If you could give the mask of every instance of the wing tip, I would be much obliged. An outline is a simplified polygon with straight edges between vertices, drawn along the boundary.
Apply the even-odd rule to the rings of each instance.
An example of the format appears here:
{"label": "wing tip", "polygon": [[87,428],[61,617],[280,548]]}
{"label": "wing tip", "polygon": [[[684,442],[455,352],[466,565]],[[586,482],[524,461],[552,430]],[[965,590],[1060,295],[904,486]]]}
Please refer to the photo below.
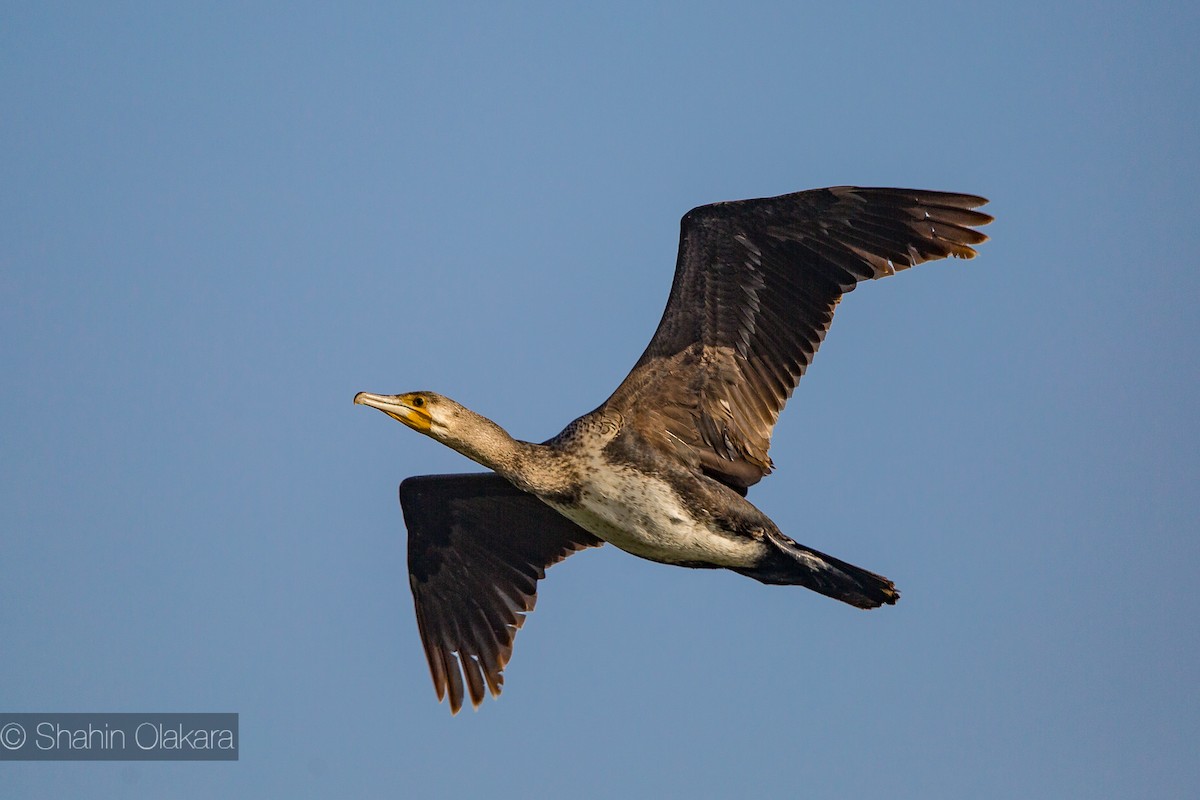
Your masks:
{"label": "wing tip", "polygon": [[[457,680],[444,678],[440,681],[438,675],[434,675],[434,690],[439,704],[447,700],[451,716],[457,716],[465,705],[464,701],[469,699],[472,711],[478,711],[489,693],[494,700],[500,698],[504,682],[502,669],[493,671],[477,659],[455,652],[447,655],[445,669],[453,670]],[[478,670],[472,678],[472,669]],[[476,683],[482,676],[482,683]],[[465,677],[465,688],[462,684]]]}

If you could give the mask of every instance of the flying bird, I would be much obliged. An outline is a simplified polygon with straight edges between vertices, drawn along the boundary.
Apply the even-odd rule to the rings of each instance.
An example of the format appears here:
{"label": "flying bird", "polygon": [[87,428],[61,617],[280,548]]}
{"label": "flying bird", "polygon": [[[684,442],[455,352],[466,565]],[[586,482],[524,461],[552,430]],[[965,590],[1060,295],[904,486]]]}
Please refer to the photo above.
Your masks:
{"label": "flying bird", "polygon": [[458,713],[466,695],[477,708],[488,690],[498,697],[516,633],[535,604],[537,584],[548,567],[579,550],[608,543],[639,557],[676,566],[728,569],[767,584],[799,585],[865,610],[898,601],[893,581],[795,542],[746,498],[748,489],[773,470],[768,450],[775,421],[823,340],[841,297],[860,282],[948,256],[971,259],[987,236],[974,229],[993,220],[975,209],[988,201],[979,196],[919,190],[844,186],[697,207],[683,216],[675,276],[663,316],[645,352],[609,399],[540,445],[515,439],[496,423],[437,393],[422,391],[393,395],[358,393],[353,402],[375,408],[492,470],[487,473],[411,477],[400,484],[400,499],[408,532],[409,572],[419,630],[439,702],[448,694],[451,713]]}

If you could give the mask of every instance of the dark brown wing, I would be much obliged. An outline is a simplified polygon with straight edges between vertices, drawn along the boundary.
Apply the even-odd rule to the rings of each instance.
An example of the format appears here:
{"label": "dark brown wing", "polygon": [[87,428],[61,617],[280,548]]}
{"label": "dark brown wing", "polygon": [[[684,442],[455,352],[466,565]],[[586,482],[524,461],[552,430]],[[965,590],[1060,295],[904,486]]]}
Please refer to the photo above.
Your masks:
{"label": "dark brown wing", "polygon": [[439,702],[448,692],[451,711],[457,714],[464,699],[464,678],[472,704],[477,707],[484,700],[484,682],[494,697],[500,695],[504,668],[511,656],[514,637],[536,602],[537,581],[544,577],[546,568],[579,550],[603,543],[534,497],[493,473],[421,476],[407,479],[400,486],[400,499],[408,532],[409,572],[419,630]]}
{"label": "dark brown wing", "polygon": [[835,187],[766,198],[700,206],[683,217],[676,273],[664,315],[646,351],[603,409],[621,413],[645,440],[734,487],[743,489],[770,472],[769,445],[774,423],[825,336],[840,297],[862,280],[882,277],[922,262],[952,256],[971,258],[986,236],[972,228],[992,221],[992,216],[971,210],[987,202],[983,197],[908,189]]}

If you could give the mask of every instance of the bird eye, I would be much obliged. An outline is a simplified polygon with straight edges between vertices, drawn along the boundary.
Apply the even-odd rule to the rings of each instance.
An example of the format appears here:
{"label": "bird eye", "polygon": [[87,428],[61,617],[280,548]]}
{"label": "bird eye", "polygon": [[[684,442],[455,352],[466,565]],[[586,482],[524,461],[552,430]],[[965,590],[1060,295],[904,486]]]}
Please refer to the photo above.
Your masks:
{"label": "bird eye", "polygon": [[420,397],[415,397],[412,401],[412,407],[419,408],[424,406],[425,402],[424,398]]}

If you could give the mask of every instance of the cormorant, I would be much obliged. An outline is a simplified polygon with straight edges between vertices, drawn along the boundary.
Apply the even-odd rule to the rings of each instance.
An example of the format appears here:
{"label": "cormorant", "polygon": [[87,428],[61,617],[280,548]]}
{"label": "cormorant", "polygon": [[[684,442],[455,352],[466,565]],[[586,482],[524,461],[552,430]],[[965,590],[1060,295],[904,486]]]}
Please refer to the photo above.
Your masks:
{"label": "cormorant", "polygon": [[547,567],[579,550],[608,542],[645,559],[694,568],[726,568],[768,584],[797,584],[863,609],[895,603],[899,595],[891,580],[794,542],[744,496],[773,467],[767,451],[776,418],[821,344],[840,298],[862,280],[883,277],[920,263],[950,256],[971,259],[987,236],[973,229],[993,220],[975,209],[987,202],[979,196],[919,190],[844,186],[697,207],[683,217],[675,276],[663,318],[641,358],[610,398],[542,445],[516,440],[497,424],[438,394],[422,391],[389,396],[359,393],[354,398],[445,444],[489,469],[491,473],[410,477],[400,485],[400,498],[409,535],[409,570],[419,629],[439,701],[448,693],[453,714],[461,708],[465,689],[475,707],[483,701],[485,686],[498,696],[516,632],[536,601],[536,585]]}

